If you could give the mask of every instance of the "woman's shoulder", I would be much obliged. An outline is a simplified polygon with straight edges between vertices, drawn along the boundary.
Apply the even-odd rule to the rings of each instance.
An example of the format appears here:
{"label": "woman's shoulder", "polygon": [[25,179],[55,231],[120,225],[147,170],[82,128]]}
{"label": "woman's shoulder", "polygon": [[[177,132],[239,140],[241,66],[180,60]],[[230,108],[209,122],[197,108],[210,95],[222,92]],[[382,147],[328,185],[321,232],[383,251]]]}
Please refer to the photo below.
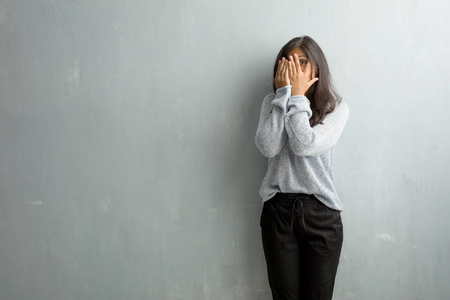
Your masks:
{"label": "woman's shoulder", "polygon": [[338,100],[336,100],[336,105],[334,111],[338,111],[342,114],[350,115],[349,114],[349,107],[348,103],[341,98]]}
{"label": "woman's shoulder", "polygon": [[329,112],[325,118],[326,119],[330,119],[335,120],[340,119],[344,119],[346,120],[349,116],[349,108],[348,103],[341,98],[337,100],[333,100],[336,102],[335,105],[334,109],[330,113]]}

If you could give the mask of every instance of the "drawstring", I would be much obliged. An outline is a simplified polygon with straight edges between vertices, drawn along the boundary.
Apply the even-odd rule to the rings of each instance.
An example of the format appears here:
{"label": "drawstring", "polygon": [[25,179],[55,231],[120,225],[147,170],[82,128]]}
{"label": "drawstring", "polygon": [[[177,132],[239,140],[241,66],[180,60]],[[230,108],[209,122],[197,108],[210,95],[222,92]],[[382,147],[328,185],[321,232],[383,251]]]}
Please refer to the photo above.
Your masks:
{"label": "drawstring", "polygon": [[291,234],[293,230],[294,214],[294,209],[297,213],[299,210],[299,209],[297,206],[298,203],[300,203],[302,212],[301,211],[301,216],[304,229],[305,229],[305,233],[307,233],[306,225],[304,220],[304,216],[303,203],[300,199],[302,198],[298,197],[297,197],[293,203],[291,215]]}

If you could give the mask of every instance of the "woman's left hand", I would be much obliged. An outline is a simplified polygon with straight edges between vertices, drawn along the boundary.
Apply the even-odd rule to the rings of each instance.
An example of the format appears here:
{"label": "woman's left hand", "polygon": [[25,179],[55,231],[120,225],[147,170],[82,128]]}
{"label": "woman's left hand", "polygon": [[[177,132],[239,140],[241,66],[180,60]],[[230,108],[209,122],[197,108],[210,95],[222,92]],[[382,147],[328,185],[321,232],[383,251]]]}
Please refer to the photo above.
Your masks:
{"label": "woman's left hand", "polygon": [[306,91],[317,81],[320,79],[317,77],[311,78],[311,67],[309,58],[303,72],[297,54],[294,54],[294,58],[291,56],[289,56],[288,68],[289,70],[289,79],[292,86],[291,94],[292,96],[299,95],[305,95]]}

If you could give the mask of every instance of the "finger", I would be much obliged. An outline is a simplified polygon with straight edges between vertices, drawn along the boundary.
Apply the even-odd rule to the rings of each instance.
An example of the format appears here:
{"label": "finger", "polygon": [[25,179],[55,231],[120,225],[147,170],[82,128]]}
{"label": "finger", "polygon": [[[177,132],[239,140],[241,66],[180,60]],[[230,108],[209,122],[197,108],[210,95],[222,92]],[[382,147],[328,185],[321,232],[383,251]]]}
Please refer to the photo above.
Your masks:
{"label": "finger", "polygon": [[281,75],[283,79],[286,77],[286,73],[288,72],[288,61],[285,59],[284,58],[283,67],[281,71]]}
{"label": "finger", "polygon": [[297,71],[296,70],[296,67],[294,59],[292,55],[291,56],[290,54],[289,59],[291,66],[293,72]]}
{"label": "finger", "polygon": [[285,68],[284,77],[285,80],[288,80],[290,75],[289,69],[287,68]]}
{"label": "finger", "polygon": [[286,62],[286,58],[282,57],[281,59],[280,72],[282,73],[284,69],[284,66]]}
{"label": "finger", "polygon": [[290,58],[292,59],[290,60],[291,64],[292,72],[297,73],[298,69],[296,63],[295,65],[295,60],[293,56],[291,54]]}
{"label": "finger", "polygon": [[315,82],[319,80],[319,78],[317,77],[313,78],[308,82],[309,87],[310,86],[313,85]]}
{"label": "finger", "polygon": [[297,69],[301,70],[301,68],[299,60],[297,53],[294,54],[294,59],[295,65]]}
{"label": "finger", "polygon": [[282,59],[280,69],[280,78],[283,76],[285,68],[285,61],[286,60]]}
{"label": "finger", "polygon": [[286,58],[283,57],[282,59],[282,63],[280,71],[282,76],[283,72],[284,73],[285,68],[287,68],[286,63],[287,65],[287,61]]}

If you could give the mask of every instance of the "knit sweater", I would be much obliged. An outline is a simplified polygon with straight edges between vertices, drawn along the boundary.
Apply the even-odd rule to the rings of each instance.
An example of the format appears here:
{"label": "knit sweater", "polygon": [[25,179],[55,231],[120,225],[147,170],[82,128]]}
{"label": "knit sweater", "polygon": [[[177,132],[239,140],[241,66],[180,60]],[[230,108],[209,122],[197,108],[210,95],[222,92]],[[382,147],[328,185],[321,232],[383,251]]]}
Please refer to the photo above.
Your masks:
{"label": "knit sweater", "polygon": [[268,169],[263,180],[259,193],[263,202],[272,198],[277,192],[288,193],[300,193],[313,194],[319,200],[328,207],[335,210],[342,211],[343,207],[333,184],[333,176],[332,165],[334,153],[334,147],[342,133],[349,116],[349,107],[345,101],[336,102],[336,108],[324,118],[323,124],[318,124],[311,128],[309,121],[312,115],[309,98],[301,95],[291,96],[291,84],[277,89],[275,93],[268,94],[263,100],[258,127],[255,138],[256,145],[262,154],[268,158]]}

